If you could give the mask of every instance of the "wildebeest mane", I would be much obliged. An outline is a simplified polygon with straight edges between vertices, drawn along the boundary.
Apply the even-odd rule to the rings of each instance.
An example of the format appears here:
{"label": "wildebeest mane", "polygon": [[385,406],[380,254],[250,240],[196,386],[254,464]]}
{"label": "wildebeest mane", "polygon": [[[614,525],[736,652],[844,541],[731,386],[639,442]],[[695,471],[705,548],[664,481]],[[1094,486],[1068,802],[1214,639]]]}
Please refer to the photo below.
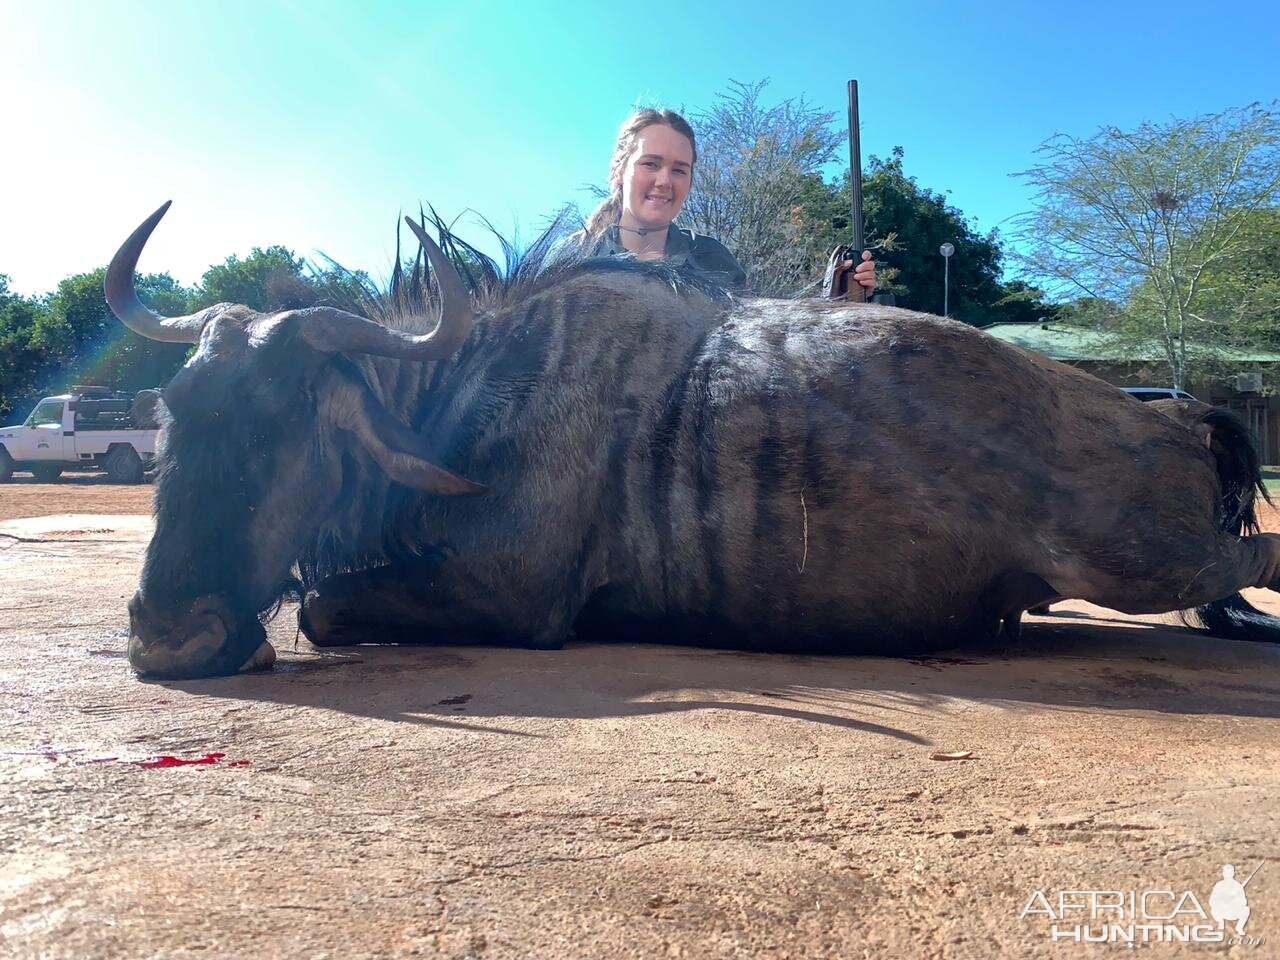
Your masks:
{"label": "wildebeest mane", "polygon": [[[522,248],[481,217],[484,227],[493,235],[503,253],[503,265],[459,236],[435,211],[419,211],[419,220],[424,230],[434,230],[440,246],[469,290],[477,313],[495,313],[515,306],[544,290],[582,272],[624,273],[655,279],[679,293],[694,293],[721,301],[732,296],[726,277],[668,261],[641,261],[629,256],[597,256],[565,239],[579,223],[569,210],[560,212],[530,245]],[[391,328],[415,332],[425,308],[431,309],[438,301],[438,288],[420,248],[407,266],[402,256],[402,236],[398,225],[395,261],[388,285],[382,290],[363,272],[351,271],[326,256],[328,267],[321,280],[322,303],[375,320]]]}
{"label": "wildebeest mane", "polygon": [[[464,346],[462,356],[472,349],[491,349],[501,342],[503,329],[523,316],[522,306],[542,292],[580,275],[594,273],[623,274],[659,282],[677,293],[723,301],[733,298],[725,279],[681,264],[589,255],[575,244],[560,244],[574,226],[574,220],[562,212],[527,248],[521,249],[486,223],[503,252],[503,266],[461,238],[433,211],[418,214],[422,225],[439,236],[438,242],[471,293],[481,330],[472,336],[489,344]],[[418,518],[426,495],[372,475],[373,465],[349,456],[344,464],[344,489],[325,524],[298,557],[297,568],[304,591],[330,576],[384,565],[425,560],[436,548]],[[434,317],[439,288],[420,250],[411,262],[404,261],[398,232],[396,261],[388,285],[381,290],[363,274],[351,272],[329,259],[325,303],[398,329],[422,333],[423,316]],[[413,419],[423,393],[434,390],[435,378],[420,365],[365,358],[351,362],[393,414],[418,429]],[[637,295],[642,295],[644,284],[636,284]],[[382,518],[370,525],[369,517]]]}

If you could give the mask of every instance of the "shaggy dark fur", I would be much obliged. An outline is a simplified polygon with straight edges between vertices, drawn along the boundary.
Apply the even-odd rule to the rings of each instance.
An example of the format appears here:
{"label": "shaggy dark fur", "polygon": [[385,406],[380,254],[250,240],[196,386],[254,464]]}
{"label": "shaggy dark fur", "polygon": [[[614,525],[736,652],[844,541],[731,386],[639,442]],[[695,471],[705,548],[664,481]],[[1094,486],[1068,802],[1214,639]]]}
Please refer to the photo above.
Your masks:
{"label": "shaggy dark fur", "polygon": [[[1209,627],[1239,635],[1237,590],[1272,575],[1280,538],[1237,535],[1256,525],[1257,459],[1240,424],[1218,412],[1138,404],[1106,383],[948,320],[877,305],[734,298],[713,278],[666,264],[615,258],[543,266],[549,242],[503,271],[446,232],[443,240],[475,296],[479,315],[463,347],[447,359],[422,363],[321,353],[302,336],[307,312],[264,317],[232,309],[209,323],[199,352],[169,388],[173,418],[157,492],[157,526],[139,593],[152,620],[211,595],[228,604],[235,627],[277,604],[295,566],[307,596],[301,624],[314,643],[480,641],[555,646],[588,621],[599,635],[766,649],[917,653],[1015,629],[1021,609],[1060,596],[1078,597],[1135,614],[1204,606]],[[390,481],[351,418],[366,401],[411,432],[416,457],[484,487],[478,496],[441,496]],[[359,312],[414,332],[429,325],[435,283],[417,266],[397,274],[386,296],[360,295]],[[1253,632],[1275,632],[1270,618],[1250,621]]]}

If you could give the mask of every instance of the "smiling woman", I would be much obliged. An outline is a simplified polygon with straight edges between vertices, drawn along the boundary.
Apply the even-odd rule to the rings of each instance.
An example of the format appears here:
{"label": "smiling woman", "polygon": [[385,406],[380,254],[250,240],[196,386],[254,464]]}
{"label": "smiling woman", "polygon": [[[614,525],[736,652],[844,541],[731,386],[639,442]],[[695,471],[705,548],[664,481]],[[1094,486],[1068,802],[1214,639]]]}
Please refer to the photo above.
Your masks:
{"label": "smiling woman", "polygon": [[[622,125],[616,142],[609,174],[609,196],[592,212],[584,229],[572,234],[550,254],[549,263],[572,257],[630,255],[640,260],[666,259],[719,276],[730,289],[746,288],[747,272],[721,241],[674,224],[692,187],[697,155],[696,137],[689,122],[672,110],[646,108],[633,113]],[[875,266],[867,252],[855,272],[856,279],[870,292],[876,287]],[[839,264],[840,272],[854,268],[852,259]]]}
{"label": "smiling woman", "polygon": [[673,223],[690,191],[697,156],[695,132],[682,116],[670,110],[644,109],[633,114],[621,125],[609,173],[610,196],[592,212],[584,229],[571,234],[551,257],[575,255],[604,256],[630,254],[641,260],[669,259],[724,276],[728,285],[739,289],[746,283],[746,273],[731,253],[716,239],[678,227]]}

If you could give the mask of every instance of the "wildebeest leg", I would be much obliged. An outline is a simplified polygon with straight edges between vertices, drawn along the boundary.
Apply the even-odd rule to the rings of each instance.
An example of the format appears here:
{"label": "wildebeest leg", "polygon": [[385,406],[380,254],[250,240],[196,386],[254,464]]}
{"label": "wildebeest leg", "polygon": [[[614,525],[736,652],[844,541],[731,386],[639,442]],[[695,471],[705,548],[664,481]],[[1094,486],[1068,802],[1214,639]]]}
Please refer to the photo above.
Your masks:
{"label": "wildebeest leg", "polygon": [[309,592],[299,613],[299,627],[314,645],[329,646],[362,643],[481,643],[529,645],[540,649],[554,649],[563,646],[582,600],[559,584],[540,591],[523,590],[519,595],[505,591],[488,564],[469,572],[466,564],[455,560],[426,559],[331,576]]}
{"label": "wildebeest leg", "polygon": [[1158,613],[1193,608],[1232,595],[1247,587],[1265,587],[1280,591],[1280,535],[1264,533],[1245,537],[1217,535],[1203,552],[1186,551],[1176,562],[1165,556],[1133,558],[1122,571],[1090,568],[1073,563],[1064,565],[1045,575],[1065,596],[1076,597],[1130,614]]}
{"label": "wildebeest leg", "polygon": [[984,618],[993,632],[1002,633],[1006,643],[1015,643],[1020,639],[1021,616],[1024,611],[1058,597],[1057,591],[1040,577],[1027,571],[1011,571],[1002,575],[989,585],[980,602]]}
{"label": "wildebeest leg", "polygon": [[422,590],[424,582],[434,572],[428,564],[407,567],[398,564],[330,576],[306,594],[299,612],[299,627],[311,642],[319,647],[383,641],[398,642],[403,634],[419,635],[425,627],[420,621],[432,606]]}

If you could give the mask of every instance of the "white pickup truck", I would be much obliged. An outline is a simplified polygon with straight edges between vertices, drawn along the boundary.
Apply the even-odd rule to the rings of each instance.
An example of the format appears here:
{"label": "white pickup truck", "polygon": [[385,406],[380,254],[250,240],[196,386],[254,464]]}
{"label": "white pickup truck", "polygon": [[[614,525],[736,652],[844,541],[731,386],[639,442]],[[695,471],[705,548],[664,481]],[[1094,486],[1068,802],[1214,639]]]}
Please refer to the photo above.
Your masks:
{"label": "white pickup truck", "polygon": [[160,402],[158,391],[144,390],[133,396],[95,387],[74,387],[72,393],[42,398],[22,425],[0,427],[0,482],[7,482],[15,471],[28,471],[40,482],[54,482],[65,469],[101,469],[116,483],[140,483],[156,455],[159,427],[156,416]]}

